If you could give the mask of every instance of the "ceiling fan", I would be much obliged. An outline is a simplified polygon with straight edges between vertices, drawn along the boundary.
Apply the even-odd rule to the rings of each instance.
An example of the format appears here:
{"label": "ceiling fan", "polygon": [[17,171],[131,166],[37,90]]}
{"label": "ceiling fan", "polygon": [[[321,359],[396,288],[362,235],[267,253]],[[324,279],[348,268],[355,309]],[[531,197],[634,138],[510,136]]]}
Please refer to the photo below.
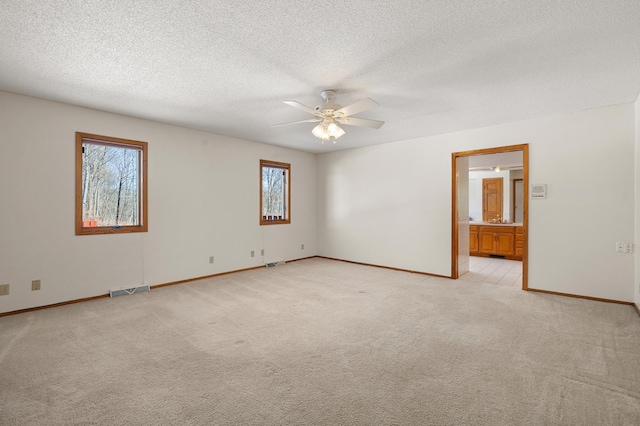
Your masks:
{"label": "ceiling fan", "polygon": [[344,107],[333,102],[336,96],[336,90],[322,90],[321,95],[323,100],[322,104],[312,108],[295,101],[284,101],[284,103],[299,109],[313,115],[311,119],[272,125],[274,127],[303,123],[320,123],[312,129],[312,134],[324,142],[333,139],[335,144],[337,139],[346,133],[338,124],[340,124],[378,129],[384,124],[384,121],[373,120],[353,117],[351,116],[378,106],[376,102],[369,98]]}

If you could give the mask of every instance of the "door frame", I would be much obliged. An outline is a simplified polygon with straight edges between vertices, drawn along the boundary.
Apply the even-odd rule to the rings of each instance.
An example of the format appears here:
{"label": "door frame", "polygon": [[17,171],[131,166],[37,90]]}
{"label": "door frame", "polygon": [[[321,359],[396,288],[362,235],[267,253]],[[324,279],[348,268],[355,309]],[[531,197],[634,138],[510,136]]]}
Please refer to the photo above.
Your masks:
{"label": "door frame", "polygon": [[479,155],[495,154],[508,152],[521,151],[523,155],[523,195],[524,199],[523,208],[523,234],[524,234],[522,262],[522,290],[528,290],[528,198],[529,176],[529,144],[514,145],[497,147],[458,152],[452,153],[452,216],[451,273],[451,278],[455,279],[459,279],[458,265],[459,233],[458,219],[459,215],[457,201],[458,194],[457,161],[458,157],[469,157]]}
{"label": "door frame", "polygon": [[[511,212],[513,212],[512,215],[512,221],[514,221],[515,223],[516,213],[516,183],[522,181],[523,183],[523,198],[524,196],[524,179],[522,178],[516,178],[511,180],[512,192],[511,196],[512,198]],[[524,199],[523,201],[523,211],[524,209]]]}

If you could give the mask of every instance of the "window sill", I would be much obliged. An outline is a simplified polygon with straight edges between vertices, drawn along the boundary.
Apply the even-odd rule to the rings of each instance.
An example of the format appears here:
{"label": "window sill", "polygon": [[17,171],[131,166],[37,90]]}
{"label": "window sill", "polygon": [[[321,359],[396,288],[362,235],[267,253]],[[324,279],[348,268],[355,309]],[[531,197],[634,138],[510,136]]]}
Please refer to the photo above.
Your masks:
{"label": "window sill", "polygon": [[290,224],[290,220],[273,220],[271,221],[261,221],[260,223],[261,227],[263,225],[271,225],[286,224]]}
{"label": "window sill", "polygon": [[84,227],[80,229],[76,230],[76,235],[90,235],[113,234],[133,233],[142,232],[147,232],[147,226],[122,226],[118,227],[114,226],[115,227],[89,227],[91,228]]}

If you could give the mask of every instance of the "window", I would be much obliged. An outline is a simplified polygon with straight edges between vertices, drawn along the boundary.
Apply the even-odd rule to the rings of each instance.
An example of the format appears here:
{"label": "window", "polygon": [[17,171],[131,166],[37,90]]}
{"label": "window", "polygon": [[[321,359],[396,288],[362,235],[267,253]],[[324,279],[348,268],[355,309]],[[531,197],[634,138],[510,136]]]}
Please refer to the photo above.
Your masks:
{"label": "window", "polygon": [[141,142],[76,132],[76,235],[111,234],[118,233],[147,232],[147,142]]}
{"label": "window", "polygon": [[260,225],[279,224],[285,224],[290,223],[290,164],[276,162],[264,160],[260,160],[261,181],[260,190]]}

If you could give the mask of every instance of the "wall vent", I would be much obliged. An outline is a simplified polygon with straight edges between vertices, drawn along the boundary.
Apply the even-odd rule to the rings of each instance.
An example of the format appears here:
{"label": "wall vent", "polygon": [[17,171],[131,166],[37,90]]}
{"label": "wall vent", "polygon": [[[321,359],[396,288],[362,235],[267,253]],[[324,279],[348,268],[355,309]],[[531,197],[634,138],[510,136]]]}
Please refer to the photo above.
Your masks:
{"label": "wall vent", "polygon": [[109,295],[110,293],[110,297],[123,296],[121,295],[133,294],[139,292],[146,291],[150,291],[150,286],[148,285],[143,285],[141,286],[124,289],[112,290],[110,290]]}

